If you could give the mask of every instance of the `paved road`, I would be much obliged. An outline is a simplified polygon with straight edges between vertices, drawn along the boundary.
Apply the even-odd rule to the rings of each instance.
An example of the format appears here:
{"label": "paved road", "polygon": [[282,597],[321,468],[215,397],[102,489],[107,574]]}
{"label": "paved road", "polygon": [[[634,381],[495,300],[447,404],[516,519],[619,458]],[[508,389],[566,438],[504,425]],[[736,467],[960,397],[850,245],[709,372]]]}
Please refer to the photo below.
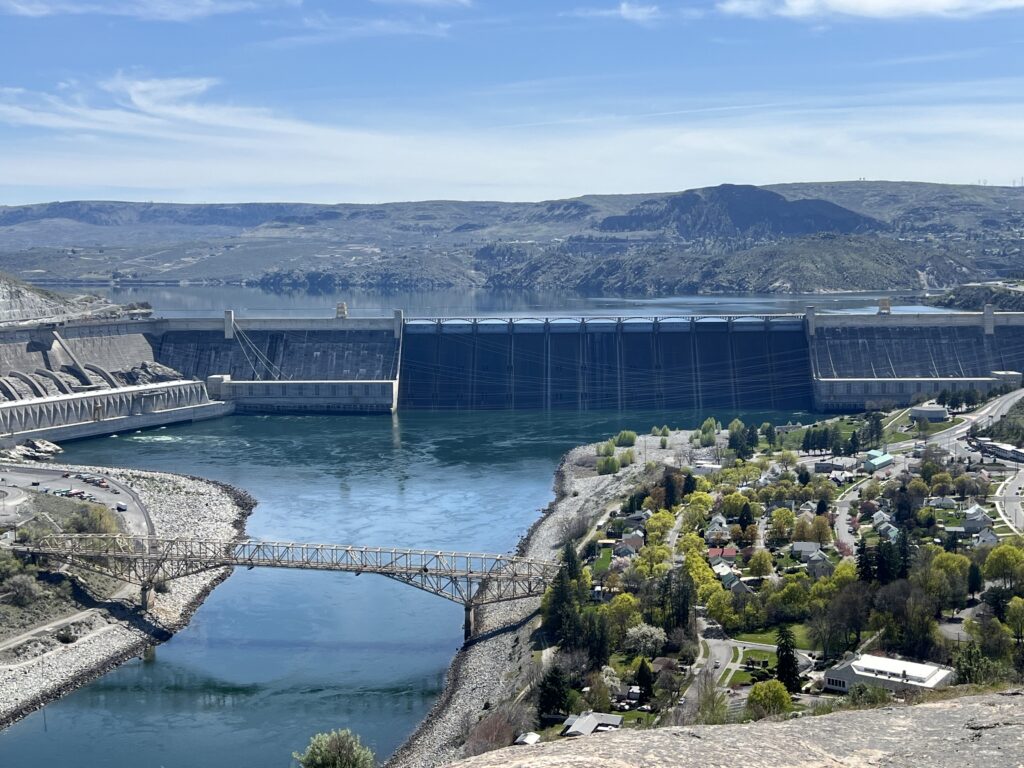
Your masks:
{"label": "paved road", "polygon": [[[74,477],[75,471],[67,478],[61,477],[66,470],[28,467],[17,465],[0,465],[0,476],[7,486],[13,486],[27,490],[41,490],[42,488],[83,490],[95,496],[97,502],[114,510],[119,503],[127,506],[127,511],[118,512],[124,522],[126,530],[130,534],[143,536],[155,533],[152,523],[143,505],[135,493],[128,487],[108,477],[109,490],[98,488]],[[32,486],[32,482],[39,482],[40,486]]]}
{"label": "paved road", "polygon": [[999,495],[992,498],[1003,519],[1018,533],[1024,530],[1024,512],[1022,512],[1021,496],[1024,492],[1024,469],[1009,478],[1000,486],[1001,490]]}

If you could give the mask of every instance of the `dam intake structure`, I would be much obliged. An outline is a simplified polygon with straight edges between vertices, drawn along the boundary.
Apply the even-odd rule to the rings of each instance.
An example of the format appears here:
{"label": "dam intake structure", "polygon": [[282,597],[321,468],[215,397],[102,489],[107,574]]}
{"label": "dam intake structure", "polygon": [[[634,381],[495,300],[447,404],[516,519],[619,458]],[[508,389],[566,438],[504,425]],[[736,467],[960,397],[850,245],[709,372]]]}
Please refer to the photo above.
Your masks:
{"label": "dam intake structure", "polygon": [[804,314],[736,316],[497,318],[405,318],[401,310],[382,318],[238,319],[229,309],[222,318],[45,323],[0,330],[0,443],[30,436],[64,439],[234,413],[393,413],[397,411],[508,410],[567,411],[694,410],[723,414],[762,410],[838,412],[902,406],[942,391],[1019,387],[1024,366],[1024,313],[994,313],[989,306],[983,313],[867,314],[818,314],[812,307]]}

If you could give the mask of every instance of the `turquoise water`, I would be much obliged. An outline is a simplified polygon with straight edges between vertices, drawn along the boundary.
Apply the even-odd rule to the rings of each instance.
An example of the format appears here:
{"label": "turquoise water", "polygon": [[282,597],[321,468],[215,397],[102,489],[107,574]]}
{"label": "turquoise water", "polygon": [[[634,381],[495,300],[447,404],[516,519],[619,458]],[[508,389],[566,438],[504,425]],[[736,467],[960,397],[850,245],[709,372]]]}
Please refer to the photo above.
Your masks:
{"label": "turquoise water", "polygon": [[[157,650],[154,662],[134,661],[0,733],[0,766],[39,765],[108,768],[248,766],[254,768],[289,765],[291,751],[301,749],[315,731],[351,727],[383,757],[395,750],[428,711],[441,688],[445,671],[462,639],[462,609],[458,605],[380,577],[257,569],[237,572],[213,592],[187,628]],[[698,420],[697,414],[423,414],[398,416],[246,416],[66,445],[67,461],[172,471],[215,478],[245,488],[260,501],[248,525],[249,535],[265,539],[508,551],[550,500],[553,472],[561,455],[572,446],[604,437],[625,426],[647,431],[654,422],[688,427]]]}

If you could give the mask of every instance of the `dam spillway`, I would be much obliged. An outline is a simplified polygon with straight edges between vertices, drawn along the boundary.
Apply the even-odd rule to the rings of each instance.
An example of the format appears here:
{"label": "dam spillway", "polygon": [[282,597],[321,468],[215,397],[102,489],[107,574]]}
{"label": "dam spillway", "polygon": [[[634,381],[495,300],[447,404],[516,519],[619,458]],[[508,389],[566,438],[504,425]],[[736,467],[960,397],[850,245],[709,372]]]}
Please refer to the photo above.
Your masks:
{"label": "dam spillway", "polygon": [[409,320],[404,327],[398,407],[405,409],[504,409],[555,410],[722,409],[726,410],[809,409],[812,404],[809,357],[801,318],[581,318],[490,320]]}
{"label": "dam spillway", "polygon": [[[836,412],[900,406],[942,391],[1019,386],[1024,363],[1024,313],[861,314],[818,314],[811,308],[803,314],[744,316],[495,318],[406,318],[400,310],[385,318],[238,319],[228,310],[223,318],[155,319],[26,324],[0,328],[0,426],[8,443],[23,433],[58,438],[241,412],[392,413],[397,410],[702,411],[713,415],[768,410]],[[88,397],[89,408],[61,406],[62,399]],[[189,383],[198,383],[209,397],[197,397]]]}

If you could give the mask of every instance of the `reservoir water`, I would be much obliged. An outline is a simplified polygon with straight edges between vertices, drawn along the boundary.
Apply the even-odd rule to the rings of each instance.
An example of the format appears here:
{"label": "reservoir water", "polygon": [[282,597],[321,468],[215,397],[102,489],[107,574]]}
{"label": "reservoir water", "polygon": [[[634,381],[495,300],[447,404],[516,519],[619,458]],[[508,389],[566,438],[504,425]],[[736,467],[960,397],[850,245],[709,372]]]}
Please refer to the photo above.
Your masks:
{"label": "reservoir water", "polygon": [[[38,765],[95,768],[285,767],[313,733],[346,726],[359,733],[382,760],[407,737],[430,708],[442,686],[444,672],[462,641],[462,607],[378,576],[253,569],[237,571],[209,597],[186,629],[157,649],[155,662],[133,661],[0,733],[0,766]],[[552,497],[552,474],[561,455],[572,446],[602,438],[624,427],[647,431],[655,422],[686,428],[708,414],[680,413],[416,413],[397,416],[236,416],[217,421],[67,444],[67,462],[134,467],[206,476],[244,487],[260,501],[248,524],[248,535],[269,540],[313,541],[503,552],[509,550]],[[756,414],[749,419],[785,421],[795,414]]]}

